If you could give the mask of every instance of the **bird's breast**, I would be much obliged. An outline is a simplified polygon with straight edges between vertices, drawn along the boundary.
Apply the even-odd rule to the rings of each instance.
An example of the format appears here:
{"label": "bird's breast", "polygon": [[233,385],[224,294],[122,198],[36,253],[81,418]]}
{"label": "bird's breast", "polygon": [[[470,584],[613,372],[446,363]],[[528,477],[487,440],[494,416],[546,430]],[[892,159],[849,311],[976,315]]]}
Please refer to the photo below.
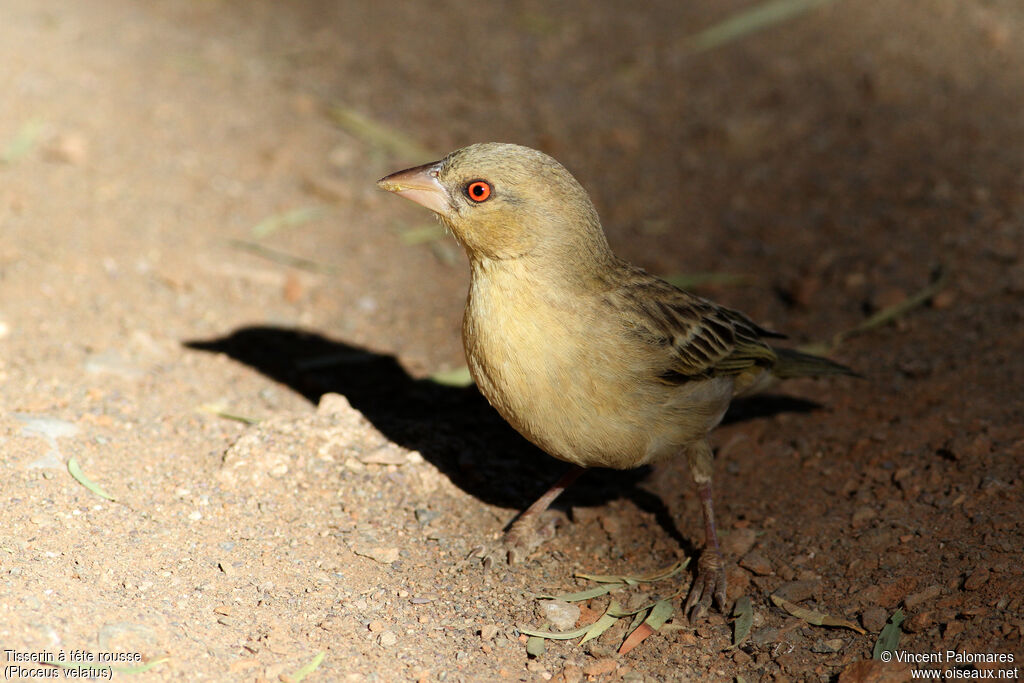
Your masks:
{"label": "bird's breast", "polygon": [[474,267],[463,325],[463,340],[470,370],[482,394],[515,429],[554,457],[580,465],[625,468],[635,467],[672,452],[687,440],[704,434],[706,418],[698,418],[692,426],[678,398],[701,387],[673,388],[651,381],[646,359],[634,349],[617,321],[594,301],[557,287],[543,286],[525,273],[483,272]]}

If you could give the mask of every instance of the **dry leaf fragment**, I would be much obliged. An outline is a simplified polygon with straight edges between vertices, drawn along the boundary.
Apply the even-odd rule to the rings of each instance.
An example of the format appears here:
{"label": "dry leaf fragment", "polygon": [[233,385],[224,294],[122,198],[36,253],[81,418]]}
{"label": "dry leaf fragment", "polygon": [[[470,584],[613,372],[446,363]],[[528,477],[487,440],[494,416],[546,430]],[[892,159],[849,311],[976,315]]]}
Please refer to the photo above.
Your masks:
{"label": "dry leaf fragment", "polygon": [[782,608],[790,614],[811,624],[820,626],[848,628],[866,636],[866,631],[852,622],[819,612],[804,608],[774,594],[770,596],[773,603]]}

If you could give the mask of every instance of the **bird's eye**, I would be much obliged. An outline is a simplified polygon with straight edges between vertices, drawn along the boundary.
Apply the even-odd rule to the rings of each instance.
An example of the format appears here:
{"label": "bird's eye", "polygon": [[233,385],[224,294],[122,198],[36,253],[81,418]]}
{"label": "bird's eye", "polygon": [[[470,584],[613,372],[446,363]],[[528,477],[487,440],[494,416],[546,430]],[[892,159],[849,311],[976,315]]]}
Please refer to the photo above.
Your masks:
{"label": "bird's eye", "polygon": [[492,191],[492,187],[488,182],[481,180],[477,180],[469,183],[465,188],[466,195],[474,202],[481,203],[490,198]]}

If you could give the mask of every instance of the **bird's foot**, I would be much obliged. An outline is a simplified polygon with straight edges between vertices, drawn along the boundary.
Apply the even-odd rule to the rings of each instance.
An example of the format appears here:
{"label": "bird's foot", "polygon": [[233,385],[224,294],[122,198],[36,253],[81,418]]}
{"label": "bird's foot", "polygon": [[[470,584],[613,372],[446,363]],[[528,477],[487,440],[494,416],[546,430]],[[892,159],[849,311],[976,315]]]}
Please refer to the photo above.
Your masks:
{"label": "bird's foot", "polygon": [[504,536],[503,542],[507,555],[508,564],[518,564],[544,543],[554,538],[558,527],[565,520],[563,515],[553,511],[547,511],[543,513],[531,515],[523,515],[513,523]]}
{"label": "bird's foot", "polygon": [[720,552],[706,547],[698,562],[697,574],[692,585],[683,610],[689,621],[693,623],[705,615],[709,610],[713,602],[720,610],[725,611],[726,599],[726,578],[724,568],[724,562]]}
{"label": "bird's foot", "polygon": [[491,568],[494,564],[496,555],[511,565],[518,564],[524,560],[540,546],[554,537],[558,526],[564,521],[564,515],[553,511],[546,511],[542,513],[520,516],[505,533],[499,548],[493,548],[483,545],[477,546],[470,551],[469,557],[479,559],[485,570]]}

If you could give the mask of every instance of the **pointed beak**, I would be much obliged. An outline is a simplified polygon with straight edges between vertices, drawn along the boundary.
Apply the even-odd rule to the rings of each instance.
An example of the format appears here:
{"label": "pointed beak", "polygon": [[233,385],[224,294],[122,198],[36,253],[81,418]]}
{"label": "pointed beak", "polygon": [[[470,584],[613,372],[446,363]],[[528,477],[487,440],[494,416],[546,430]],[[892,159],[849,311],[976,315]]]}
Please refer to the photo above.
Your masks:
{"label": "pointed beak", "polygon": [[443,216],[449,214],[453,208],[448,193],[438,180],[438,176],[442,163],[438,161],[393,173],[379,180],[376,185],[383,190],[395,193],[427,208]]}

